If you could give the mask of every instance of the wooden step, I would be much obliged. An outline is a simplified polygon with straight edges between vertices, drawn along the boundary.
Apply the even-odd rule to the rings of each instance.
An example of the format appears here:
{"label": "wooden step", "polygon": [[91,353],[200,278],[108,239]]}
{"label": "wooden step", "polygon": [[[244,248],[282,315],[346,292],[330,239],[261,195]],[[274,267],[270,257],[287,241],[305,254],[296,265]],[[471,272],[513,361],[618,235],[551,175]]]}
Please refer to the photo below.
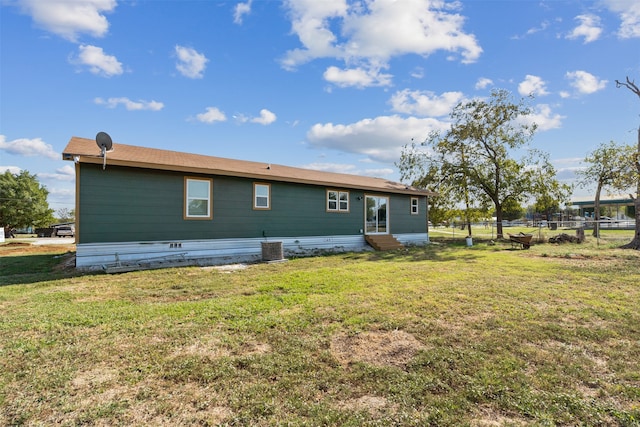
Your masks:
{"label": "wooden step", "polygon": [[378,251],[383,251],[395,249],[399,249],[404,247],[393,235],[389,234],[379,234],[377,235],[365,235],[365,238],[368,244]]}

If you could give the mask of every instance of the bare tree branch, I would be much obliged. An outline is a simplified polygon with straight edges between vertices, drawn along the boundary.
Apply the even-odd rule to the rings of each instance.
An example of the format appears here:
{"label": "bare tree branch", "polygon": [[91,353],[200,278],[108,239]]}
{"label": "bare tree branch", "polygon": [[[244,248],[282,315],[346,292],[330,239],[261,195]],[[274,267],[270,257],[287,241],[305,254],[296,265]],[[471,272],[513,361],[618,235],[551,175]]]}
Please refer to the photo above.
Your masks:
{"label": "bare tree branch", "polygon": [[620,82],[619,80],[615,80],[617,89],[618,88],[623,87],[627,88],[640,97],[640,89],[635,83],[635,81],[630,80],[628,76],[626,78],[626,82]]}

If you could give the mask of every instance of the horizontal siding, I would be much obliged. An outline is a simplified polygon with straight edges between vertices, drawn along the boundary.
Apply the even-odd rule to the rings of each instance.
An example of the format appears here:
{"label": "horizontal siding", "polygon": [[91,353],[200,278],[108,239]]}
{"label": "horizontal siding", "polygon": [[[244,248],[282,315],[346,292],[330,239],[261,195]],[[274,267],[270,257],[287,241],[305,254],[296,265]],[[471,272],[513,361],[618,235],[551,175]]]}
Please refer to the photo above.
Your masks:
{"label": "horizontal siding", "polygon": [[[80,242],[103,241],[119,241],[144,240],[145,234],[162,232],[171,224],[175,224],[182,219],[182,202],[183,184],[182,177],[141,170],[107,167],[105,171],[94,165],[80,164],[79,234]],[[180,206],[179,212],[175,207]]]}
{"label": "horizontal siding", "polygon": [[390,225],[391,231],[394,235],[407,233],[411,234],[427,232],[426,223],[426,197],[419,197],[418,214],[414,215],[411,214],[410,196],[400,195],[392,195],[390,202]]}
{"label": "horizontal siding", "polygon": [[[184,177],[182,173],[110,166],[102,171],[102,165],[80,164],[79,219],[78,235],[79,243],[186,240],[231,239],[246,239],[278,236],[283,237],[341,235],[359,235],[364,225],[364,192],[350,190],[349,213],[331,213],[326,211],[326,187],[289,183],[271,182],[271,210],[256,210],[252,209],[254,180],[219,176],[202,176],[213,179],[213,218],[209,220],[183,220]],[[392,233],[426,233],[425,215],[426,204],[422,196],[419,215],[410,215],[410,196],[391,195],[390,225]]]}

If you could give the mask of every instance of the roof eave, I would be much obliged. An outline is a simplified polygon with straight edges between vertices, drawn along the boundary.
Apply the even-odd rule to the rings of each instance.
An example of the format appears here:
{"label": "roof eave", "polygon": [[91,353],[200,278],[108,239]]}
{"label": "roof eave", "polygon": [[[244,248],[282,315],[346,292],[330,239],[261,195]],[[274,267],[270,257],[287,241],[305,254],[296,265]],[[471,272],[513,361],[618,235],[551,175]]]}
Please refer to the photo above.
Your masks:
{"label": "roof eave", "polygon": [[[310,180],[301,178],[293,178],[270,173],[261,174],[257,173],[244,173],[212,168],[202,168],[167,164],[147,163],[132,161],[125,161],[118,159],[109,159],[107,154],[107,165],[129,167],[135,167],[158,170],[164,170],[177,172],[227,176],[283,182],[297,183],[301,184],[330,186],[340,188],[357,189],[370,192],[383,193],[403,194],[417,196],[436,196],[437,193],[425,190],[408,187],[404,189],[392,188],[384,188],[369,186],[364,186],[339,182]],[[104,160],[102,156],[95,155],[77,154],[66,152],[62,154],[63,160],[72,160],[80,163],[99,164],[103,164]]]}

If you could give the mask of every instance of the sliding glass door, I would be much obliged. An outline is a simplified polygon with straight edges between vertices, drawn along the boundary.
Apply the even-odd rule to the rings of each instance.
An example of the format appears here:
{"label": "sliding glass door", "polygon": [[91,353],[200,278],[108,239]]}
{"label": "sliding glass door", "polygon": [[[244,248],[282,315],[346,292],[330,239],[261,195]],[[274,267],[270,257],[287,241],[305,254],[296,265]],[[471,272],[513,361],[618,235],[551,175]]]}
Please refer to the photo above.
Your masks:
{"label": "sliding glass door", "polygon": [[388,197],[374,196],[366,196],[365,219],[365,234],[384,234],[388,233],[388,209],[389,201]]}

